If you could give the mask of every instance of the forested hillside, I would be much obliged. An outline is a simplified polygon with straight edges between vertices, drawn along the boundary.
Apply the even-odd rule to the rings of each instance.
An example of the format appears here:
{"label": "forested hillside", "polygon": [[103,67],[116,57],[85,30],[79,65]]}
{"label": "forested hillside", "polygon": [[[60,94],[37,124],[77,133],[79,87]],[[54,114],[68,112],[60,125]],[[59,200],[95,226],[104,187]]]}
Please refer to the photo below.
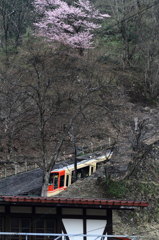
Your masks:
{"label": "forested hillside", "polygon": [[[113,191],[105,192],[104,197],[113,197],[125,198],[128,194],[131,199],[136,192],[140,192],[139,197],[153,202],[151,219],[145,216],[147,222],[152,220],[158,222],[158,197],[156,196],[158,188],[158,148],[159,134],[158,129],[159,63],[159,0],[93,0],[89,2],[81,0],[77,2],[68,0],[64,1],[20,0],[0,0],[0,159],[2,167],[10,162],[26,161],[31,158],[45,173],[44,182],[46,187],[50,171],[57,159],[66,159],[70,154],[75,157],[79,152],[86,153],[113,147],[114,153],[111,161],[112,167],[108,166],[102,176],[102,186],[112,186]],[[115,170],[123,167],[121,174]],[[136,179],[140,184],[134,183]],[[45,187],[42,194],[45,195]],[[127,193],[127,189],[133,190]]]}

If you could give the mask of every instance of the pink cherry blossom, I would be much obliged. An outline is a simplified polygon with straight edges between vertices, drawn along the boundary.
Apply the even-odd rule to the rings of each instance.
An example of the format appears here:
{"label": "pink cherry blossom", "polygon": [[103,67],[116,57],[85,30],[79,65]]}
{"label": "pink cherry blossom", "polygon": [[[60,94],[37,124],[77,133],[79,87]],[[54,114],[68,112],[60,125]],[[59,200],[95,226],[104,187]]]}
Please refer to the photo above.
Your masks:
{"label": "pink cherry blossom", "polygon": [[62,44],[71,46],[73,48],[87,49],[93,47],[93,31],[101,27],[100,23],[95,23],[95,21],[99,21],[105,18],[110,17],[108,14],[102,14],[87,0],[80,0],[74,1],[72,5],[67,4],[64,0],[35,0],[34,2],[35,10],[42,15],[42,16],[38,22],[34,24],[36,28],[36,34],[40,36],[44,37],[49,41],[56,41],[62,43]]}

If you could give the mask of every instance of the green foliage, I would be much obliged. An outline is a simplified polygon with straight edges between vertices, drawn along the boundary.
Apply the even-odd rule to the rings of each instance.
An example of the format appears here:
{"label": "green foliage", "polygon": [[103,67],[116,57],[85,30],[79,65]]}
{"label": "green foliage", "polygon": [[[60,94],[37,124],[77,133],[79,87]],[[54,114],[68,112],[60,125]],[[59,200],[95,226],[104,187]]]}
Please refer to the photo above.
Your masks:
{"label": "green foliage", "polygon": [[[140,221],[144,219],[144,221],[148,222],[159,221],[159,204],[158,193],[159,185],[155,182],[150,181],[146,181],[126,180],[126,179],[116,181],[109,178],[111,177],[107,177],[105,181],[105,185],[106,197],[111,198],[120,199],[135,200],[142,201],[140,200],[146,201],[150,204],[149,208],[143,213],[143,212],[135,214],[134,214],[133,218],[137,221]],[[129,213],[129,217],[132,217]]]}
{"label": "green foliage", "polygon": [[145,181],[139,181],[129,180],[129,181],[125,179],[126,180],[113,180],[109,178],[107,178],[105,182],[106,190],[106,194],[108,194],[108,196],[116,198],[129,198],[134,199],[134,195],[136,199],[136,195],[140,200],[143,199],[152,199],[155,193],[156,195],[158,191],[158,185],[152,182]]}
{"label": "green foliage", "polygon": [[146,197],[149,201],[149,199],[153,199],[155,195],[156,196],[158,195],[158,191],[159,185],[154,182],[150,181],[151,182],[144,182],[138,183],[138,191],[139,191],[141,195],[145,196],[145,199]]}
{"label": "green foliage", "polygon": [[110,179],[106,180],[106,190],[107,194],[111,197],[117,198],[121,198],[125,197],[128,191],[126,184],[126,182],[124,181],[114,181]]}

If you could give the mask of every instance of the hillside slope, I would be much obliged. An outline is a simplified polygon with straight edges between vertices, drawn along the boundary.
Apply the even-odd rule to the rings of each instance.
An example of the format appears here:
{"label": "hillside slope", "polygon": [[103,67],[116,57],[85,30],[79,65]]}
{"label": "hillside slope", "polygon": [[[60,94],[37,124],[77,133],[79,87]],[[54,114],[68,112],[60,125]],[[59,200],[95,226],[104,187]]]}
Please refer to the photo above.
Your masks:
{"label": "hillside slope", "polygon": [[[134,200],[145,200],[149,202],[149,208],[135,212],[124,213],[118,212],[114,212],[114,222],[115,220],[114,232],[124,234],[122,233],[136,234],[144,236],[144,239],[158,240],[159,236],[159,208],[158,204],[159,200],[159,174],[159,127],[159,110],[157,106],[154,107],[137,105],[133,104],[133,111],[129,112],[130,122],[123,126],[123,131],[121,131],[114,149],[113,155],[109,162],[105,163],[94,175],[86,179],[82,179],[73,184],[65,191],[59,195],[63,197],[71,197],[100,198]],[[134,131],[135,127],[134,117],[138,116],[138,129]]]}

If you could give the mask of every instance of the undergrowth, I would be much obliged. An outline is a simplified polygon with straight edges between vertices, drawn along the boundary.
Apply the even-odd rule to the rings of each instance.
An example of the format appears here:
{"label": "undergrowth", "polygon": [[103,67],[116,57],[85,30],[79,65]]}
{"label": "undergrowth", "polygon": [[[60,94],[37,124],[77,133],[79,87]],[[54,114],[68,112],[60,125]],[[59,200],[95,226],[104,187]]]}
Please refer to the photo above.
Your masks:
{"label": "undergrowth", "polygon": [[144,218],[147,222],[151,222],[156,221],[154,222],[159,222],[159,195],[158,191],[159,189],[159,185],[157,182],[147,181],[127,180],[128,179],[122,180],[118,180],[107,179],[104,184],[105,184],[106,197],[113,199],[122,199],[136,201],[146,201],[149,203],[149,207],[145,209],[144,214],[143,216],[143,210],[140,217],[140,214],[136,217],[137,219]]}

